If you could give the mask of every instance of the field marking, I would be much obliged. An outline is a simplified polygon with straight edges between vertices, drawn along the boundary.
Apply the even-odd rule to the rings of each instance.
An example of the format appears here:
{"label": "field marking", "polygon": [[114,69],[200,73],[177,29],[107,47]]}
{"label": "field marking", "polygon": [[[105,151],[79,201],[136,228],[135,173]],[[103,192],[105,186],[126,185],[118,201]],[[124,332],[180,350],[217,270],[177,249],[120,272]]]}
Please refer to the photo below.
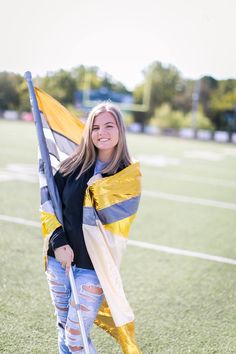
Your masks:
{"label": "field marking", "polygon": [[137,158],[138,162],[139,160],[141,164],[144,164],[148,166],[162,167],[171,166],[176,166],[180,164],[181,160],[178,158],[161,155],[138,155]]}
{"label": "field marking", "polygon": [[222,180],[218,179],[201,177],[197,177],[192,175],[184,174],[177,174],[159,171],[151,170],[152,171],[148,170],[149,171],[145,171],[144,175],[149,174],[154,174],[158,176],[159,177],[167,178],[171,180],[178,180],[185,181],[194,182],[217,186],[226,187],[236,188],[236,181],[230,180]]}
{"label": "field marking", "polygon": [[191,251],[175,248],[164,246],[161,245],[148,243],[140,241],[133,240],[129,240],[128,243],[129,244],[133,246],[154,250],[155,250],[166,253],[180,255],[203,259],[216,262],[229,264],[234,265],[236,265],[236,260],[219,256],[216,256],[208,254]]}
{"label": "field marking", "polygon": [[144,190],[142,193],[145,196],[166,200],[174,201],[176,202],[187,203],[196,205],[207,206],[215,207],[219,208],[232,210],[236,210],[236,204],[232,203],[218,201],[214,200],[198,198],[191,197],[183,195],[179,195],[166,193],[151,191]]}
{"label": "field marking", "polygon": [[41,227],[41,223],[40,222],[32,221],[22,218],[9,216],[5,215],[0,215],[0,221],[12,222],[18,224],[26,225],[28,226]]}
{"label": "field marking", "polygon": [[188,150],[184,151],[184,157],[191,159],[199,159],[209,161],[220,161],[224,160],[225,157],[223,153],[214,151],[206,150]]}
{"label": "field marking", "polygon": [[[34,183],[38,183],[37,165],[31,164],[8,164],[4,169],[0,169],[0,182],[14,181],[21,181]],[[236,181],[230,180],[224,180],[213,178],[209,178],[196,176],[185,174],[176,174],[165,172],[158,170],[152,169],[145,172],[145,174],[154,174],[160,177],[167,178],[171,180],[179,180],[184,181],[201,183],[209,185],[213,185],[217,186],[226,187],[236,188]],[[158,167],[162,167],[166,165],[170,161],[174,161],[177,159],[168,159],[158,154],[158,159],[159,163]],[[143,164],[150,165],[149,160],[145,161],[140,160]]]}
{"label": "field marking", "polygon": [[[227,264],[236,265],[236,260],[234,259],[218,256],[202,253],[185,250],[176,248],[169,247],[156,244],[149,243],[141,241],[133,240],[128,240],[128,245],[135,246],[141,248],[153,250],[166,253],[179,255],[186,256],[194,258],[202,259],[215,262]],[[4,215],[0,215],[0,221],[12,222],[15,223],[39,228],[41,227],[41,223],[40,222],[32,221],[22,218],[15,217]]]}
{"label": "field marking", "polygon": [[7,164],[4,169],[0,169],[0,182],[16,181],[20,181],[34,183],[38,182],[37,167],[36,165],[30,164]]}

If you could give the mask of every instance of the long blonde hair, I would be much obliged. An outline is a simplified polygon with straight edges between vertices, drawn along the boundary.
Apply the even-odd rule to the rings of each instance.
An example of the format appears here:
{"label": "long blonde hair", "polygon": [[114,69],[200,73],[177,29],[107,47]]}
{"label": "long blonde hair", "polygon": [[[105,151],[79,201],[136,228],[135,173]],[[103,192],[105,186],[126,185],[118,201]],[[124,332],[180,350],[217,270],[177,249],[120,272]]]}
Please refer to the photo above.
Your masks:
{"label": "long blonde hair", "polygon": [[84,130],[82,139],[80,145],[76,149],[74,153],[63,162],[60,167],[60,172],[65,176],[70,174],[74,172],[78,166],[82,166],[77,177],[77,179],[95,163],[97,156],[97,149],[94,145],[91,137],[93,124],[95,119],[100,113],[107,112],[111,113],[115,119],[118,128],[119,134],[119,139],[118,143],[114,148],[113,154],[111,159],[107,166],[102,170],[102,173],[112,174],[116,173],[122,163],[124,168],[131,164],[131,159],[130,155],[128,151],[126,140],[125,128],[121,111],[117,106],[109,102],[104,102],[97,105],[90,111]]}

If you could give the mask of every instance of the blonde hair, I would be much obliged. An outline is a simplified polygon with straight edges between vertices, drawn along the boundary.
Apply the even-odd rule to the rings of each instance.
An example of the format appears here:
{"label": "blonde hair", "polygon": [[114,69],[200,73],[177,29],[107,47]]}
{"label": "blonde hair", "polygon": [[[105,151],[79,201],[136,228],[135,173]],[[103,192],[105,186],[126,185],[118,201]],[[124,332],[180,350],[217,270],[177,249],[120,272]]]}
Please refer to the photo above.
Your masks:
{"label": "blonde hair", "polygon": [[90,111],[84,130],[81,142],[73,154],[62,163],[60,168],[60,172],[65,176],[70,174],[74,172],[78,166],[81,166],[80,172],[76,178],[77,179],[85,172],[95,163],[97,156],[97,149],[94,145],[91,137],[93,125],[95,119],[100,113],[107,112],[111,113],[115,119],[118,128],[119,134],[119,139],[117,144],[114,148],[113,154],[111,159],[108,164],[101,172],[109,174],[115,174],[121,165],[122,164],[124,168],[131,164],[131,159],[130,155],[128,151],[126,140],[125,127],[123,120],[122,114],[119,108],[115,105],[109,102],[104,102],[97,105]]}

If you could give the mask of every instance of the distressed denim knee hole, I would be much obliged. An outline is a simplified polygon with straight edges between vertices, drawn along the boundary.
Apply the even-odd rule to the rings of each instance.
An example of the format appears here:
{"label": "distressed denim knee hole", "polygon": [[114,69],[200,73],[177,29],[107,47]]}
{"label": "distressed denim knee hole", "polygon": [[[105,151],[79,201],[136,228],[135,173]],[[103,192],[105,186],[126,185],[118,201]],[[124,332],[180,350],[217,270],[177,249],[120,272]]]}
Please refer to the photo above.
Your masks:
{"label": "distressed denim knee hole", "polygon": [[102,295],[103,293],[103,291],[101,287],[99,286],[101,285],[86,284],[84,285],[82,285],[82,289],[94,295]]}
{"label": "distressed denim knee hole", "polygon": [[69,346],[69,349],[72,350],[70,351],[74,353],[79,351],[83,350],[83,347],[79,347],[75,346],[71,347],[73,346]]}
{"label": "distressed denim knee hole", "polygon": [[[86,312],[90,311],[90,309],[85,306],[81,304],[79,305],[79,309]],[[73,300],[72,301],[71,299],[70,304],[74,309],[76,306],[75,301]]]}

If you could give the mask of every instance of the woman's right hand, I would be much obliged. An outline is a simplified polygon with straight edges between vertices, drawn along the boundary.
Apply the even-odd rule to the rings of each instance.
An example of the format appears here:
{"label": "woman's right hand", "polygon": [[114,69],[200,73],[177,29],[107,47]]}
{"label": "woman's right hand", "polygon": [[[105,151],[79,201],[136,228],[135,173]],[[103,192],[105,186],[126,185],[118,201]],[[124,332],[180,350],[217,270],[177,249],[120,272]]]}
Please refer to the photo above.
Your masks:
{"label": "woman's right hand", "polygon": [[69,245],[65,245],[60,247],[59,247],[54,250],[55,257],[62,265],[65,269],[68,275],[70,268],[71,264],[73,261],[74,257],[74,253],[72,249]]}

